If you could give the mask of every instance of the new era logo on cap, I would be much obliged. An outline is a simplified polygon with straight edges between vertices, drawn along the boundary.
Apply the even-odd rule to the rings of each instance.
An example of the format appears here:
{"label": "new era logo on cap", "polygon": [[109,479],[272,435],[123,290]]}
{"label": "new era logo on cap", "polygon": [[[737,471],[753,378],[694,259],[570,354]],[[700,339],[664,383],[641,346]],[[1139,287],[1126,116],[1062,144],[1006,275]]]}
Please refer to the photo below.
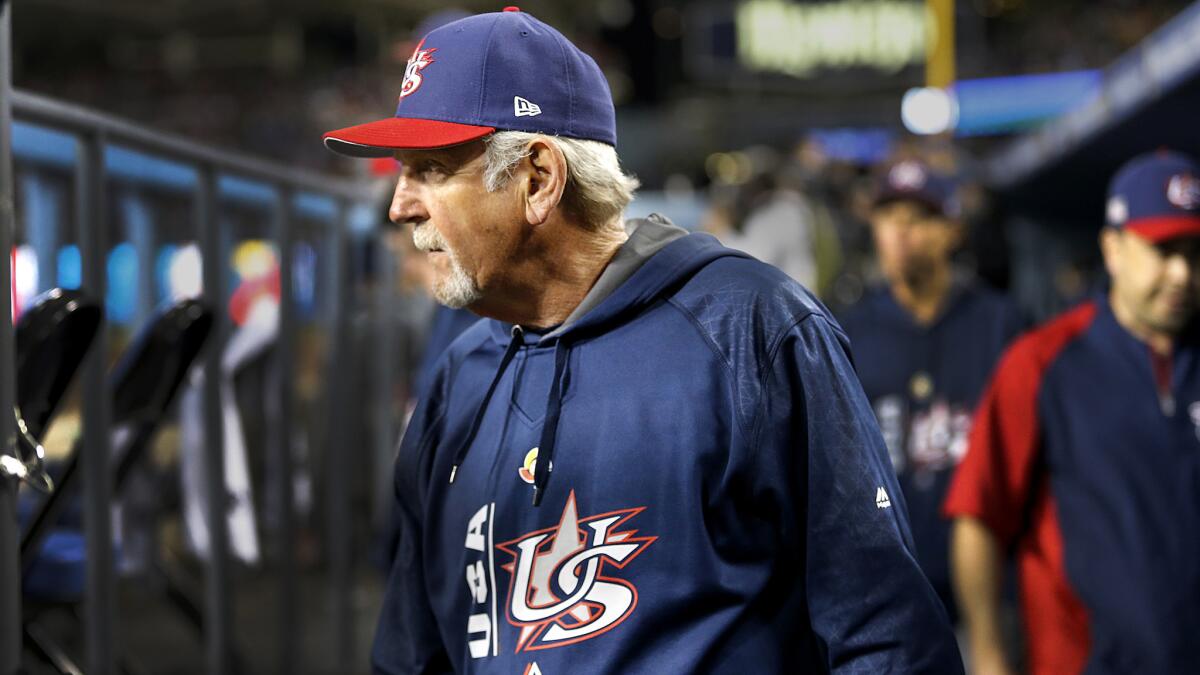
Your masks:
{"label": "new era logo on cap", "polygon": [[1129,219],[1129,210],[1127,202],[1122,196],[1114,196],[1109,199],[1106,210],[1106,215],[1108,223],[1115,226],[1123,224]]}
{"label": "new era logo on cap", "polygon": [[516,117],[541,115],[541,107],[520,96],[515,96],[513,101],[514,105],[514,114]]}

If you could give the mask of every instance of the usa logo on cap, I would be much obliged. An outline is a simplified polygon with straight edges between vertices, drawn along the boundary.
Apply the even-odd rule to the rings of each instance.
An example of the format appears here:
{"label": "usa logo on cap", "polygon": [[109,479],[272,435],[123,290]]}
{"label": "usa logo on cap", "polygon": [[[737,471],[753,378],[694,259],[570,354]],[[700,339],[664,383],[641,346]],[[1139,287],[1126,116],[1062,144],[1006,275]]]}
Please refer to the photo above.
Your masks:
{"label": "usa logo on cap", "polygon": [[436,48],[422,49],[425,40],[422,40],[415,49],[407,64],[399,98],[402,99],[414,93],[421,86],[423,79],[421,71],[434,62],[432,55]]}
{"label": "usa logo on cap", "polygon": [[1172,177],[1168,183],[1167,192],[1168,201],[1181,209],[1193,210],[1200,206],[1200,181],[1195,176],[1188,174],[1180,174]]}
{"label": "usa logo on cap", "polygon": [[904,161],[893,167],[889,173],[889,182],[894,189],[903,190],[919,190],[924,186],[928,179],[925,169],[918,162]]}

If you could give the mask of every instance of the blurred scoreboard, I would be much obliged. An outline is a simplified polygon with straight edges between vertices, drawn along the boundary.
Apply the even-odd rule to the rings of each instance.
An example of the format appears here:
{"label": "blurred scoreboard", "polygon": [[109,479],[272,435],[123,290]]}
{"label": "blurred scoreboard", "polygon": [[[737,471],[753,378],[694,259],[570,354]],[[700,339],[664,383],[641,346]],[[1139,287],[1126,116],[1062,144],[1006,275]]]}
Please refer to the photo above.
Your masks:
{"label": "blurred scoreboard", "polygon": [[744,0],[737,3],[694,5],[688,10],[684,49],[685,69],[693,81],[714,85],[767,90],[806,90],[830,93],[899,90],[922,83],[927,50],[936,29],[923,0],[834,0],[811,2],[780,0]]}

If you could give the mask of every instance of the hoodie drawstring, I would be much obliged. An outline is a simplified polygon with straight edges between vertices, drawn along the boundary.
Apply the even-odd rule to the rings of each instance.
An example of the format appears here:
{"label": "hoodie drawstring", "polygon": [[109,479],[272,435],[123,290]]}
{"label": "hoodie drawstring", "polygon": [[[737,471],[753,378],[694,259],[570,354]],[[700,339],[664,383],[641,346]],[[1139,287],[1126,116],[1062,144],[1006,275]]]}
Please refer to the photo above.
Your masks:
{"label": "hoodie drawstring", "polygon": [[[561,338],[556,344],[555,365],[539,447],[536,467],[534,471],[534,487],[533,506],[539,507],[553,469],[553,459],[558,425],[562,404],[562,385],[568,361],[569,349]],[[448,482],[454,483],[458,469],[463,463],[480,428],[487,408],[500,380],[523,342],[523,331],[520,326],[513,325],[512,338],[504,354],[494,377],[475,415],[467,437],[455,454]]]}
{"label": "hoodie drawstring", "polygon": [[450,485],[454,483],[458,469],[465,459],[470,447],[480,428],[489,403],[499,382],[511,361],[523,343],[523,329],[518,325],[513,325],[511,333],[511,340],[503,356],[497,371],[477,411],[465,441],[456,452],[452,465],[449,480]]}
{"label": "hoodie drawstring", "polygon": [[553,469],[553,459],[558,425],[562,402],[562,380],[564,376],[568,359],[569,350],[562,339],[557,342],[555,354],[555,368],[548,399],[534,476],[534,489],[533,506],[539,507]]}

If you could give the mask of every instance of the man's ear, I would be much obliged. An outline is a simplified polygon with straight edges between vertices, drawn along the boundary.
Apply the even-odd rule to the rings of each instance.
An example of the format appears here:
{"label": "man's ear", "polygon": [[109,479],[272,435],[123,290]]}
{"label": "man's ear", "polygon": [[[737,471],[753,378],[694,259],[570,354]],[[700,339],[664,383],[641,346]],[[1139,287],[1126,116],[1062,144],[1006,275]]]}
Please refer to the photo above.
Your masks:
{"label": "man's ear", "polygon": [[519,164],[519,179],[524,191],[526,220],[532,225],[540,225],[547,221],[554,210],[561,202],[567,181],[567,165],[565,157],[560,148],[549,139],[537,138],[529,143],[529,153]]}

